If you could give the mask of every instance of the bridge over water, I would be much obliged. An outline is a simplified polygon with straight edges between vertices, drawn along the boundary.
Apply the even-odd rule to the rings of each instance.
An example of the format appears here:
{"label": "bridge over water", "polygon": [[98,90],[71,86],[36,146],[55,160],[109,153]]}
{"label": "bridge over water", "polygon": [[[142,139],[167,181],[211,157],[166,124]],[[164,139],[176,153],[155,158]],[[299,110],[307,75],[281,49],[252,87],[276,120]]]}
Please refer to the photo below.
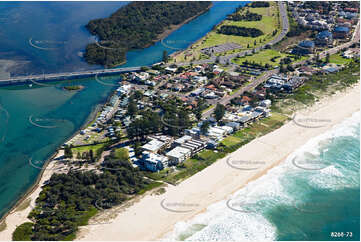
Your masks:
{"label": "bridge over water", "polygon": [[47,74],[36,75],[22,76],[18,76],[7,79],[0,79],[0,86],[19,85],[24,84],[31,83],[35,81],[41,83],[55,81],[73,79],[87,77],[91,77],[97,75],[108,75],[117,74],[141,70],[141,67],[128,67],[126,68],[103,69],[98,70],[94,70],[74,72],[59,73]]}

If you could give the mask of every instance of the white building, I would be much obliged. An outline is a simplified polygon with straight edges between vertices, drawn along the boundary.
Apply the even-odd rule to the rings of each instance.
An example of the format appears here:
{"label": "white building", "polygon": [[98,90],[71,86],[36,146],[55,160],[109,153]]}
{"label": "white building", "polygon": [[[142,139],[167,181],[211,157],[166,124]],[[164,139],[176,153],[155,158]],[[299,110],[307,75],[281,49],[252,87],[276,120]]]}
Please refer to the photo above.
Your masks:
{"label": "white building", "polygon": [[130,91],[132,86],[129,84],[127,85],[122,85],[115,91],[117,91],[117,95],[120,96],[126,94],[128,94]]}
{"label": "white building", "polygon": [[207,136],[209,136],[209,137],[218,141],[222,139],[226,134],[226,130],[222,129],[218,127],[209,127],[207,131]]}
{"label": "white building", "polygon": [[175,140],[174,139],[174,144],[177,145],[181,145],[188,141],[192,139],[192,137],[188,135],[185,135],[181,137]]}
{"label": "white building", "polygon": [[180,146],[191,150],[191,155],[193,155],[197,153],[203,149],[205,148],[206,144],[204,141],[195,139],[190,139],[192,140],[189,140]]}
{"label": "white building", "polygon": [[267,99],[262,101],[259,103],[260,106],[269,108],[270,107],[272,102],[270,101],[272,100]]}
{"label": "white building", "polygon": [[187,148],[179,146],[177,146],[177,147],[173,149],[167,153],[166,154],[166,155],[169,159],[169,165],[175,165],[186,160],[187,159],[191,156],[191,150]]}
{"label": "white building", "polygon": [[144,145],[142,147],[143,150],[146,151],[153,153],[157,153],[158,151],[164,147],[165,143],[160,141],[156,139],[153,139]]}
{"label": "white building", "polygon": [[143,152],[142,160],[146,169],[147,169],[154,172],[157,171],[161,170],[166,166],[168,165],[168,158],[164,156],[156,154],[149,152]]}
{"label": "white building", "polygon": [[140,73],[134,73],[133,76],[133,80],[140,81],[144,81],[148,79],[150,75],[148,75],[150,74],[146,72],[142,72]]}

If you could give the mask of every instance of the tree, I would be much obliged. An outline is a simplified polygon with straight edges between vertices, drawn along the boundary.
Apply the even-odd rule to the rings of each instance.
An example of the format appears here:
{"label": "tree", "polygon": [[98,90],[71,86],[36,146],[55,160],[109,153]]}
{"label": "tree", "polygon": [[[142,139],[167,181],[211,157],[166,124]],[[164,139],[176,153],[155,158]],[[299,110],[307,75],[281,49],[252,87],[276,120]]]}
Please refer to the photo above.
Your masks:
{"label": "tree", "polygon": [[218,123],[221,119],[222,119],[225,113],[225,106],[221,104],[218,103],[214,112],[215,117]]}
{"label": "tree", "polygon": [[285,73],[286,71],[283,65],[284,64],[280,64],[280,68],[279,72],[281,73]]}
{"label": "tree", "polygon": [[133,97],[137,100],[141,99],[143,97],[143,93],[141,91],[137,90],[136,90],[133,95]]}
{"label": "tree", "polygon": [[162,61],[166,63],[168,62],[168,54],[166,50],[164,50],[163,53]]}
{"label": "tree", "polygon": [[73,157],[72,148],[71,146],[65,146],[64,151],[64,157],[67,158],[72,158]]}
{"label": "tree", "polygon": [[144,66],[142,66],[141,69],[141,71],[145,72],[143,71],[148,71],[150,69],[148,67]]}
{"label": "tree", "polygon": [[134,147],[134,152],[136,157],[140,157],[142,153],[141,145],[140,142],[135,142]]}
{"label": "tree", "polygon": [[220,57],[218,55],[215,60],[215,63],[219,63],[220,61]]}
{"label": "tree", "polygon": [[210,125],[210,122],[208,121],[204,121],[201,126],[200,129],[200,130],[202,134],[206,134]]}
{"label": "tree", "polygon": [[325,62],[328,63],[330,62],[330,55],[331,54],[327,53]]}
{"label": "tree", "polygon": [[185,71],[185,68],[181,66],[179,68],[178,66],[176,73],[181,73]]}
{"label": "tree", "polygon": [[89,152],[89,159],[92,164],[95,160],[92,148]]}
{"label": "tree", "polygon": [[319,53],[317,53],[315,59],[315,60],[318,64],[320,62],[320,58]]}
{"label": "tree", "polygon": [[202,112],[198,107],[195,111],[195,116],[198,121],[200,121],[202,117]]}
{"label": "tree", "polygon": [[295,70],[292,66],[293,65],[288,64],[287,67],[287,71],[291,71],[291,72]]}
{"label": "tree", "polygon": [[133,117],[137,112],[138,111],[137,106],[134,100],[132,99],[131,99],[128,105],[127,111],[129,115]]}

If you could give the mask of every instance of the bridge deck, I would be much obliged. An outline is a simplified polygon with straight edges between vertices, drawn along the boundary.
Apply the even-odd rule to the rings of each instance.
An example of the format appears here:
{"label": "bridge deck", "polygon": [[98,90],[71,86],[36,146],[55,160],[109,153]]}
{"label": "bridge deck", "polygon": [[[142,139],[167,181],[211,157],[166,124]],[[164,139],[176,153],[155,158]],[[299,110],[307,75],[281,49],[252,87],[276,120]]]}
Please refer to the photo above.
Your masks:
{"label": "bridge deck", "polygon": [[72,78],[87,77],[94,76],[98,74],[115,74],[128,72],[137,71],[141,70],[141,67],[130,67],[126,68],[104,69],[98,70],[94,70],[77,72],[59,73],[47,74],[41,75],[19,76],[7,79],[0,79],[0,86],[16,85],[29,83],[32,81],[43,82],[47,82],[57,80],[71,79]]}

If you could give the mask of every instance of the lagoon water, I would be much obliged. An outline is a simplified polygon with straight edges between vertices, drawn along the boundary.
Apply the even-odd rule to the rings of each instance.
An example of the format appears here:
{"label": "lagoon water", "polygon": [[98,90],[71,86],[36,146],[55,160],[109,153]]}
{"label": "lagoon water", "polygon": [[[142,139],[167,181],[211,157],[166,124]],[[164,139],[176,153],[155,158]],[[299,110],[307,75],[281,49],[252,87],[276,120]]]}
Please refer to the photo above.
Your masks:
{"label": "lagoon water", "polygon": [[[197,216],[191,220],[177,223],[174,230],[166,239],[194,241],[222,241],[247,240],[262,241],[266,240],[309,241],[347,240],[360,241],[360,111],[322,135],[314,138],[292,154],[280,165],[272,169],[264,176],[250,183],[245,187],[234,194],[228,200],[219,202],[208,207],[206,212]],[[343,237],[333,237],[332,232],[343,232]]]}
{"label": "lagoon water", "polygon": [[[0,88],[0,217],[4,215],[35,181],[41,170],[33,166],[41,167],[45,160],[62,144],[84,124],[97,104],[104,102],[113,88],[107,85],[103,85],[90,78],[82,80],[54,83],[49,86],[37,85]],[[88,34],[84,26],[89,20],[108,16],[127,2],[1,2],[0,7],[0,66],[3,60],[15,61],[18,65],[10,69],[11,75],[60,72],[78,70],[84,70],[101,67],[88,65],[82,60],[81,54],[87,44],[95,39]],[[139,66],[152,64],[161,61],[163,49],[170,53],[185,47],[205,34],[241,4],[246,2],[214,2],[213,7],[207,12],[175,31],[164,40],[163,44],[159,42],[147,49],[129,52],[127,56],[128,63],[124,66]],[[78,83],[86,87],[81,92],[65,92],[61,87],[70,83]],[[39,49],[31,46],[30,41],[38,46],[53,49],[49,50]],[[120,77],[113,77],[106,81],[116,82]]]}

